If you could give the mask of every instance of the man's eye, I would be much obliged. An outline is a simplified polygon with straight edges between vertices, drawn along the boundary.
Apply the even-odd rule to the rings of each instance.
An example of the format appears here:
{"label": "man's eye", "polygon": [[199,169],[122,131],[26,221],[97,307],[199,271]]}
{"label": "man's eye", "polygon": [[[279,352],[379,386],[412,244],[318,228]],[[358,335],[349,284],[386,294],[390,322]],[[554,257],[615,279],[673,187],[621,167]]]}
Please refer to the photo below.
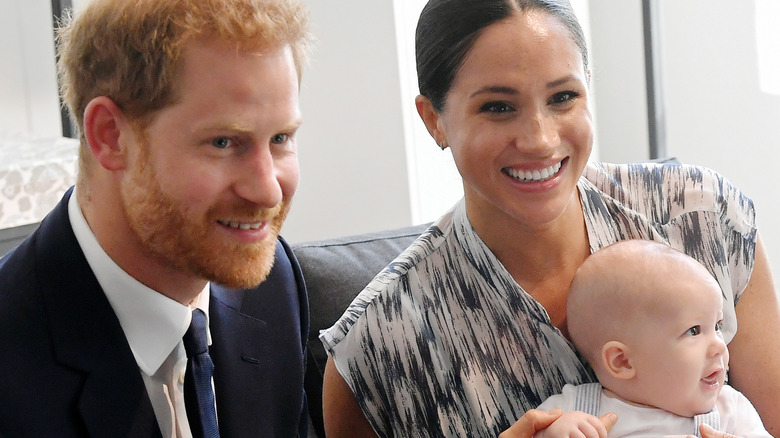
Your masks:
{"label": "man's eye", "polygon": [[271,139],[271,142],[275,144],[281,144],[285,143],[288,139],[288,135],[286,134],[276,134],[278,135],[274,135]]}
{"label": "man's eye", "polygon": [[693,336],[696,336],[700,334],[701,332],[701,327],[699,326],[695,326],[690,328],[685,333]]}
{"label": "man's eye", "polygon": [[212,145],[217,148],[222,149],[223,149],[227,148],[231,146],[233,142],[230,138],[223,137],[219,137],[212,140]]}

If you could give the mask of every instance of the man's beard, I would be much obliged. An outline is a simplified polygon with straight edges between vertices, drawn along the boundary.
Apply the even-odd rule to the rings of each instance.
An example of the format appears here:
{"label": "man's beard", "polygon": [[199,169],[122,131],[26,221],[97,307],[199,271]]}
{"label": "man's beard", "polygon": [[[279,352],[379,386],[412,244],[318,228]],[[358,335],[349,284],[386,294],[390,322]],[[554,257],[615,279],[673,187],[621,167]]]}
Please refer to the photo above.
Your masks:
{"label": "man's beard", "polygon": [[[145,249],[160,262],[197,277],[237,289],[254,287],[264,281],[273,266],[277,236],[289,210],[289,202],[285,201],[271,209],[263,209],[246,201],[214,205],[201,217],[186,216],[189,209],[184,201],[174,199],[163,193],[159,180],[149,162],[148,144],[143,144],[141,148],[137,170],[128,182],[123,184],[121,193],[123,206],[131,228]],[[229,239],[229,233],[218,233],[217,219],[233,220],[238,219],[248,222],[270,221],[270,232],[262,242],[247,243]]]}

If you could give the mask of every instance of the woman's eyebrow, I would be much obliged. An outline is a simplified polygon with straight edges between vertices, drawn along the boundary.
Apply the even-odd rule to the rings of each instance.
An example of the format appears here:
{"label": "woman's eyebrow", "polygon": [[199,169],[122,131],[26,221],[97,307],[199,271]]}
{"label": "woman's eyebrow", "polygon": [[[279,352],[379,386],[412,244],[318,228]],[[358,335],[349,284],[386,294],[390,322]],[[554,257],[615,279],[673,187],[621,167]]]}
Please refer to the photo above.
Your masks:
{"label": "woman's eyebrow", "polygon": [[555,88],[564,84],[568,82],[573,81],[577,82],[580,80],[574,75],[568,75],[562,78],[549,82],[546,87],[549,89],[551,88]]}
{"label": "woman's eyebrow", "polygon": [[513,95],[520,94],[517,90],[511,87],[503,86],[485,86],[472,93],[469,97],[474,97],[480,94],[493,93]]}
{"label": "woman's eyebrow", "polygon": [[[520,94],[517,89],[507,86],[492,85],[482,87],[469,95],[470,99],[481,94],[487,94],[491,93],[512,95],[516,95]],[[574,81],[578,81],[578,78],[574,75],[568,75],[552,81],[546,84],[546,88],[550,89],[558,87],[568,82]]]}

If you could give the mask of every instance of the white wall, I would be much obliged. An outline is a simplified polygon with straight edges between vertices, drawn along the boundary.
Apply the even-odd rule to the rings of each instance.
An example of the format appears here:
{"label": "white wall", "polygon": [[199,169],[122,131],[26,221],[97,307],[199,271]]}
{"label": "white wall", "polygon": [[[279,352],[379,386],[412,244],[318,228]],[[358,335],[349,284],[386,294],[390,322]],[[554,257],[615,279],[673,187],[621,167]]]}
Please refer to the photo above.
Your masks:
{"label": "white wall", "polygon": [[599,150],[599,158],[604,161],[620,163],[647,160],[649,156],[643,40],[641,0],[589,0],[590,8],[592,89],[597,113],[595,117]]}
{"label": "white wall", "polygon": [[283,230],[284,235],[292,242],[344,235],[407,225],[411,222],[410,202],[404,145],[404,129],[392,2],[357,0],[324,1],[310,0],[309,4],[315,33],[319,41],[312,55],[310,64],[304,72],[301,100],[304,122],[298,137],[301,180],[291,213]]}
{"label": "white wall", "polygon": [[[462,196],[461,183],[449,151],[439,151],[416,114],[413,101],[417,93],[413,40],[417,17],[426,0],[403,0],[371,2],[356,0],[329,2],[309,0],[315,35],[319,38],[304,76],[301,103],[305,121],[299,136],[301,181],[292,211],[282,233],[292,242],[333,237],[433,221]],[[33,136],[56,136],[61,132],[56,96],[49,0],[0,0],[12,3],[14,14],[6,15],[5,59],[19,58],[12,69],[4,69],[4,106],[6,126],[24,129],[24,133]],[[575,0],[579,14],[587,14],[587,0]],[[73,0],[76,9],[87,0]],[[40,103],[30,95],[41,96]]]}
{"label": "white wall", "polygon": [[[301,103],[305,121],[299,136],[302,179],[293,210],[283,232],[293,242],[352,234],[431,221],[459,196],[459,183],[448,152],[440,153],[420,124],[412,103],[417,92],[411,48],[414,22],[424,0],[343,0],[335,2],[308,0],[318,41],[304,76]],[[780,139],[772,131],[780,119],[780,96],[763,92],[759,87],[755,32],[756,0],[744,0],[737,8],[728,0],[660,0],[668,153],[684,161],[713,167],[746,191],[756,201],[759,226],[778,276],[780,272],[780,230],[773,226],[773,218],[780,217],[780,204],[775,200],[774,163],[780,152]],[[648,158],[640,0],[574,0],[574,4],[592,41],[593,87],[599,159],[624,163]],[[0,55],[4,61],[0,74],[0,133],[40,138],[56,136],[61,132],[57,99],[49,0],[0,0],[6,14],[0,14]]]}
{"label": "white wall", "polygon": [[443,151],[436,145],[416,111],[415,98],[419,93],[415,62],[415,31],[419,16],[427,0],[394,0],[396,31],[398,46],[397,61],[399,68],[401,83],[400,91],[405,132],[405,146],[408,174],[412,223],[424,223],[433,221],[454,205],[463,195],[462,182],[449,149]]}
{"label": "white wall", "polygon": [[[780,137],[773,132],[780,122],[780,97],[760,91],[755,33],[755,1],[741,1],[736,8],[733,1],[719,0],[688,0],[684,2],[667,0],[661,2],[667,110],[668,151],[685,162],[692,162],[717,169],[755,200],[759,230],[765,241],[777,278],[780,274],[780,230],[776,225],[776,218],[780,217],[780,203],[777,198],[777,162],[780,151]],[[773,19],[776,26],[780,16]]]}
{"label": "white wall", "polygon": [[[780,97],[760,90],[755,29],[756,0],[744,0],[736,7],[732,0],[660,0],[661,52],[667,136],[667,153],[687,163],[703,165],[717,170],[752,197],[756,206],[758,226],[767,249],[776,279],[780,278],[780,230],[775,225],[776,218],[780,217],[780,203],[777,199],[775,164],[780,155],[780,138],[773,131],[780,121]],[[641,2],[637,0],[591,0],[591,10],[600,150],[603,161],[626,162],[647,159],[646,120],[641,25]],[[766,20],[776,26],[780,16],[774,15]]]}
{"label": "white wall", "polygon": [[55,68],[51,5],[50,0],[0,0],[0,49],[0,57],[2,64],[0,71],[0,137],[27,138],[53,138],[61,135],[61,127]]}

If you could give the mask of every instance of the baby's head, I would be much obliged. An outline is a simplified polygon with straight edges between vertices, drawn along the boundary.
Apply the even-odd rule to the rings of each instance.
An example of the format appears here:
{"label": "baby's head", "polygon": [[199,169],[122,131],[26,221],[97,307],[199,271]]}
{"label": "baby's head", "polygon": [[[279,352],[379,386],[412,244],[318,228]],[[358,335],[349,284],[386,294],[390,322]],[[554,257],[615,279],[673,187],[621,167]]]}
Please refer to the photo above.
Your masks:
{"label": "baby's head", "polygon": [[573,343],[590,364],[604,387],[626,401],[660,408],[685,417],[691,417],[711,410],[724,383],[729,355],[720,330],[723,300],[719,285],[705,268],[692,258],[665,245],[645,240],[629,240],[616,243],[592,254],[581,266],[574,278],[567,301],[567,325]]}

